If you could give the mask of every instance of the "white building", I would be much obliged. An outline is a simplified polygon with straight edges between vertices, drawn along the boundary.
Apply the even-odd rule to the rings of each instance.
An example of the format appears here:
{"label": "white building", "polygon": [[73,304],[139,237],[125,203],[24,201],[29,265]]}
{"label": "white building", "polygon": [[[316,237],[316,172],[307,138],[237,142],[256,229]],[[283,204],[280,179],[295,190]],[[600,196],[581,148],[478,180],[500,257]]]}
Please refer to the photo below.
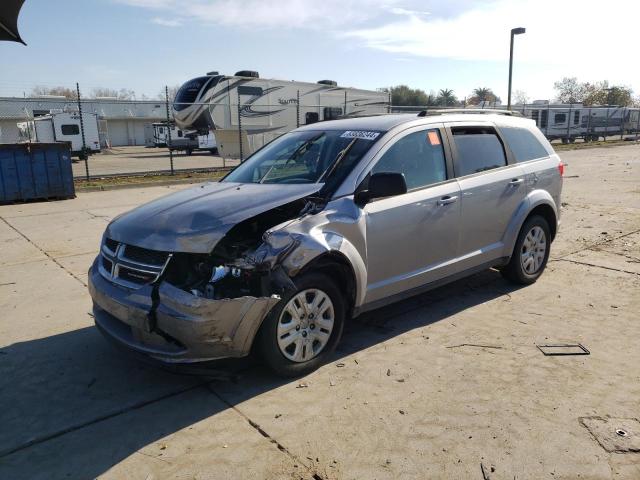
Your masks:
{"label": "white building", "polygon": [[[144,124],[166,120],[166,104],[162,101],[137,101],[106,99],[88,99],[82,101],[82,110],[86,113],[94,113],[98,115],[100,138],[102,146],[145,145],[145,137]],[[19,132],[17,124],[54,111],[78,111],[77,102],[72,99],[44,97],[40,98],[28,98],[0,97],[0,143],[14,143],[19,141]]]}

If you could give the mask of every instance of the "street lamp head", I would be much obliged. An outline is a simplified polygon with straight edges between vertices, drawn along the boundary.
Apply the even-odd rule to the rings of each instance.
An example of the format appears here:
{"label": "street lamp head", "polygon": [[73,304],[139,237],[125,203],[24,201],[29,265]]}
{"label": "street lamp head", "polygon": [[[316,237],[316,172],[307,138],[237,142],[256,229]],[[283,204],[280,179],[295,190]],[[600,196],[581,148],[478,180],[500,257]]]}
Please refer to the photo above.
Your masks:
{"label": "street lamp head", "polygon": [[524,34],[526,31],[526,29],[522,27],[517,27],[519,28],[514,28],[511,30],[511,34],[514,35]]}

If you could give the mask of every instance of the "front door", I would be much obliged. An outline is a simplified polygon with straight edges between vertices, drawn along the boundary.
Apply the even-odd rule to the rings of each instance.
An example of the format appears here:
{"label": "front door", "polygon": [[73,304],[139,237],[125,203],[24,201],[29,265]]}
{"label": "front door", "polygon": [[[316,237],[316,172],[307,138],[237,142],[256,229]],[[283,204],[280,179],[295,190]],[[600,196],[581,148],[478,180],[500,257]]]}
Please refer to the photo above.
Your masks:
{"label": "front door", "polygon": [[435,128],[427,129],[420,127],[403,132],[380,152],[370,173],[389,172],[399,172],[404,174],[408,190],[407,194],[373,200],[363,207],[366,216],[368,280],[365,303],[373,302],[420,286],[446,276],[450,273],[450,264],[457,254],[460,208],[460,190],[447,165],[441,129]]}

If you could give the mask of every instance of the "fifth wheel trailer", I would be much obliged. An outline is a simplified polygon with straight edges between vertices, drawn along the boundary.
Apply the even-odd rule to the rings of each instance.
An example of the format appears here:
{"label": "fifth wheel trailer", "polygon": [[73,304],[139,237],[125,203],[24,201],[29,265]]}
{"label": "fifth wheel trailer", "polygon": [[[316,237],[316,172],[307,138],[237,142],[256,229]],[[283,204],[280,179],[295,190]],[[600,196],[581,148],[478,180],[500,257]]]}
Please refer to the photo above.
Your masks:
{"label": "fifth wheel trailer", "polygon": [[145,145],[148,147],[168,147],[169,139],[169,133],[171,137],[170,144],[170,150],[183,150],[189,155],[196,150],[207,150],[212,153],[216,153],[216,142],[213,133],[209,131],[200,134],[195,131],[184,131],[173,124],[168,125],[167,122],[159,122],[145,125]]}
{"label": "fifth wheel trailer", "polygon": [[76,112],[56,112],[37,117],[27,122],[17,123],[21,142],[37,142],[41,143],[70,142],[72,155],[81,155],[83,147],[82,133],[84,129],[84,144],[88,152],[100,152],[100,144],[97,115],[93,113],[82,113],[82,126],[80,114]]}
{"label": "fifth wheel trailer", "polygon": [[[237,151],[240,144],[239,129],[246,138],[247,147],[242,149],[245,156],[275,138],[302,125],[340,118],[389,113],[389,95],[385,92],[356,89],[338,86],[335,81],[325,80],[313,83],[260,78],[257,72],[241,71],[232,76],[219,75],[217,71],[188,81],[179,90],[173,103],[173,115],[178,126],[184,130],[194,130],[201,134],[212,130],[223,155],[225,151]],[[231,142],[236,142],[235,148],[221,148],[223,144],[229,147]]]}

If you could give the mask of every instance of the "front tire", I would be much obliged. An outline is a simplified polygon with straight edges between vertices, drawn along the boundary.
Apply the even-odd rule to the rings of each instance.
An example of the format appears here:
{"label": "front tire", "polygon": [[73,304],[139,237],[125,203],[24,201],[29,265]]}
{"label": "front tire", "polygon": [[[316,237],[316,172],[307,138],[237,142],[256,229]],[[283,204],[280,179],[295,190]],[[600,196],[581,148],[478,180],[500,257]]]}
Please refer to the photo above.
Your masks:
{"label": "front tire", "polygon": [[309,272],[295,279],[296,290],[286,294],[270,313],[261,326],[257,339],[259,351],[270,368],[280,376],[293,377],[304,375],[320,367],[328,358],[341,338],[345,319],[345,303],[342,294],[329,277],[319,273]]}
{"label": "front tire", "polygon": [[548,259],[550,251],[551,240],[549,224],[543,216],[535,215],[527,220],[522,227],[519,234],[510,260],[508,264],[501,272],[505,278],[517,284],[528,285],[533,283],[538,279],[545,269]]}

